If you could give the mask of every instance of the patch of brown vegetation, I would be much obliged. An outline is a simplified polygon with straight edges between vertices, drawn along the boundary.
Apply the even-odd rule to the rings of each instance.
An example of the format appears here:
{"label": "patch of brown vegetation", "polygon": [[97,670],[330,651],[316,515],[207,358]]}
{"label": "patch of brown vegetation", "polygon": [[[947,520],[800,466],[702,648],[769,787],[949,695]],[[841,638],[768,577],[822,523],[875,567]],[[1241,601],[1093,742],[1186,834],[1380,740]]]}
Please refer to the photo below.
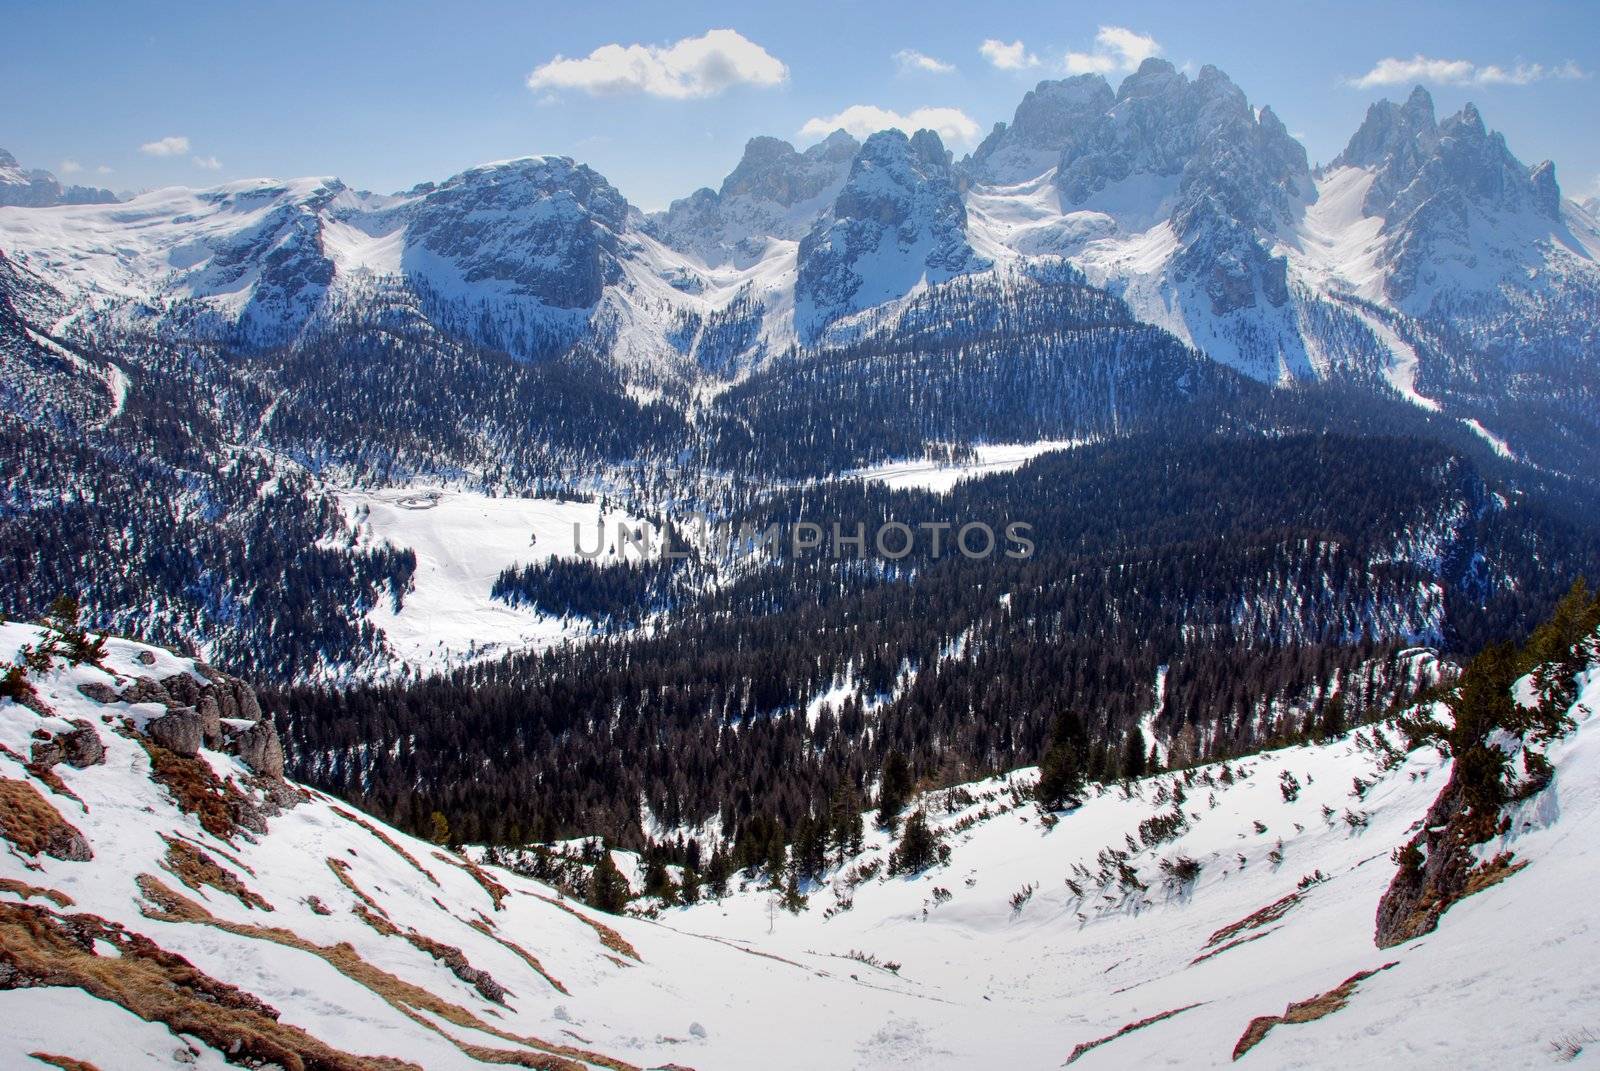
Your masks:
{"label": "patch of brown vegetation", "polygon": [[1251,1021],[1237,1042],[1231,1058],[1236,1061],[1265,1038],[1276,1025],[1307,1023],[1321,1019],[1345,1007],[1361,982],[1379,972],[1392,968],[1399,961],[1392,961],[1377,968],[1356,973],[1334,988],[1311,998],[1288,1005],[1282,1015],[1259,1016]]}
{"label": "patch of brown vegetation", "polygon": [[1263,930],[1237,938],[1222,945],[1203,952],[1198,956],[1191,960],[1190,966],[1195,965],[1245,944],[1258,940],[1276,931],[1280,927],[1274,927],[1270,929]]}
{"label": "patch of brown vegetation", "polygon": [[257,876],[255,870],[245,863],[239,857],[213,845],[206,845],[176,829],[171,836],[176,839],[183,841],[221,857],[239,869],[253,877]]}
{"label": "patch of brown vegetation", "polygon": [[1078,1044],[1065,1062],[1070,1065],[1089,1051],[1136,1031],[1177,1015],[1198,1006],[1203,1002],[1199,1002],[1159,1013],[1127,1024],[1112,1034],[1087,1042]]}
{"label": "patch of brown vegetation", "polygon": [[270,912],[275,909],[264,898],[247,888],[239,877],[220,865],[205,852],[187,842],[163,836],[168,848],[163,866],[186,886],[194,891],[202,892],[204,887],[211,887],[224,894],[232,896],[247,908]]}
{"label": "patch of brown vegetation", "polygon": [[51,766],[37,762],[32,762],[25,765],[27,772],[49,788],[53,794],[59,795],[70,799],[82,805],[82,799],[67,786],[60,776]]}
{"label": "patch of brown vegetation", "polygon": [[[385,1057],[361,1057],[333,1048],[296,1027],[279,1023],[277,1011],[249,993],[208,976],[180,956],[164,950],[147,937],[90,914],[61,915],[39,906],[0,903],[0,988],[72,987],[114,1004],[146,1021],[164,1024],[174,1033],[199,1038],[234,1062],[248,1066],[275,1064],[291,1071],[417,1071],[416,1065]],[[117,956],[101,956],[94,950],[100,940],[117,948]]]}
{"label": "patch of brown vegetation", "polygon": [[521,959],[555,989],[565,995],[570,995],[570,991],[557,979],[548,973],[536,957],[512,941],[500,937],[493,932],[491,926],[485,921],[473,919],[467,921],[475,930],[495,941]]}
{"label": "patch of brown vegetation", "polygon": [[329,946],[316,945],[287,929],[235,922],[213,916],[202,906],[173,890],[152,875],[142,874],[137,879],[139,887],[152,906],[143,910],[146,916],[157,920],[207,925],[241,936],[265,940],[317,956],[352,981],[368,989],[410,1020],[446,1039],[469,1055],[475,1047],[448,1034],[422,1012],[455,1026],[482,1031],[500,1039],[534,1049],[541,1054],[567,1056],[617,1071],[641,1071],[634,1065],[600,1054],[528,1036],[517,1035],[490,1024],[467,1009],[366,962],[346,941]]}
{"label": "patch of brown vegetation", "polygon": [[384,919],[388,918],[387,912],[363,890],[357,885],[349,873],[350,868],[348,863],[335,857],[328,857],[326,862],[338,879],[361,903]]}
{"label": "patch of brown vegetation", "polygon": [[1214,932],[1206,942],[1208,948],[1248,930],[1257,929],[1281,918],[1301,899],[1302,893],[1296,892],[1287,895],[1244,918],[1221,928]]}
{"label": "patch of brown vegetation", "polygon": [[19,880],[0,877],[0,892],[9,892],[24,900],[37,898],[48,900],[63,908],[74,906],[74,900],[66,894],[57,890],[35,886]]}
{"label": "patch of brown vegetation", "polygon": [[528,894],[557,907],[576,917],[594,930],[605,947],[618,954],[642,963],[642,959],[632,945],[615,930],[578,911],[565,902],[536,893],[529,892]]}
{"label": "patch of brown vegetation", "polygon": [[99,1071],[98,1067],[90,1062],[66,1056],[42,1052],[33,1052],[28,1055],[33,1059],[58,1068],[62,1071]]}
{"label": "patch of brown vegetation", "polygon": [[205,759],[179,755],[141,735],[130,734],[142,745],[150,760],[152,779],[166,788],[181,812],[194,816],[209,834],[230,843],[240,824],[240,819],[250,807],[249,802],[232,782],[220,780]]}
{"label": "patch of brown vegetation", "polygon": [[469,859],[453,857],[440,852],[434,852],[435,858],[466,871],[485,891],[490,896],[496,912],[503,910],[502,902],[509,894],[509,889],[496,881]]}
{"label": "patch of brown vegetation", "polygon": [[358,904],[352,909],[353,913],[375,931],[384,936],[399,936],[402,932],[386,917],[378,914],[363,904]]}
{"label": "patch of brown vegetation", "polygon": [[1513,861],[1513,853],[1507,851],[1499,854],[1492,859],[1473,868],[1468,874],[1463,897],[1475,894],[1501,882],[1528,866],[1528,861]]}
{"label": "patch of brown vegetation", "polygon": [[336,806],[331,808],[334,814],[357,825],[383,843],[429,880],[435,886],[439,885],[438,879],[429,871],[411,854],[378,827],[345,809]]}
{"label": "patch of brown vegetation", "polygon": [[546,1053],[531,1053],[514,1050],[505,1050],[467,1043],[457,1043],[464,1053],[474,1059],[487,1064],[530,1068],[536,1071],[588,1071],[583,1065],[562,1057]]}
{"label": "patch of brown vegetation", "polygon": [[417,949],[429,955],[450,970],[458,979],[471,986],[488,1001],[505,1007],[507,992],[488,972],[471,966],[461,949],[430,938],[413,929],[408,929],[402,936]]}
{"label": "patch of brown vegetation", "polygon": [[50,802],[29,782],[0,777],[0,835],[24,855],[37,856],[41,854],[68,861],[87,861],[94,855],[83,833],[67,822]]}

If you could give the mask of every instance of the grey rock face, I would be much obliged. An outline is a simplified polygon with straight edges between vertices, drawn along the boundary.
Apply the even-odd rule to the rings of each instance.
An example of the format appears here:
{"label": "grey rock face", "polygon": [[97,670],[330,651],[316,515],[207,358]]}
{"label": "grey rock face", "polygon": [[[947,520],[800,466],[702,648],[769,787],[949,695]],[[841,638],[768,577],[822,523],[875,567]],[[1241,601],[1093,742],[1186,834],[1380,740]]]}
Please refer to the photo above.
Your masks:
{"label": "grey rock face", "polygon": [[[1055,179],[1065,202],[1079,206],[1109,187],[1140,175],[1177,181],[1177,196],[1170,223],[1182,247],[1173,262],[1178,279],[1193,279],[1209,298],[1217,316],[1264,302],[1276,306],[1288,301],[1287,264],[1267,251],[1271,233],[1290,218],[1295,199],[1311,187],[1306,154],[1269,107],[1256,114],[1241,91],[1221,71],[1207,65],[1192,82],[1165,60],[1149,59],[1122,83],[1110,105],[1097,116],[1078,116],[1060,128],[1064,141]],[[1105,99],[1085,91],[1082,95],[1087,102]]]}
{"label": "grey rock face", "polygon": [[801,153],[785,140],[761,136],[749,140],[739,163],[716,191],[704,187],[647,220],[645,230],[663,243],[713,264],[759,254],[766,238],[796,240],[803,237],[813,223],[821,202],[832,199],[844,181],[861,144],[845,131],[838,131]]}
{"label": "grey rock face", "polygon": [[284,756],[279,737],[273,724],[269,721],[262,721],[231,737],[228,742],[229,749],[250,766],[256,773],[273,778],[282,778],[284,771]]}
{"label": "grey rock face", "polygon": [[1090,74],[1062,80],[1041,82],[1021,101],[1010,124],[998,123],[962,167],[978,181],[994,183],[1017,183],[1041,174],[1059,161],[1060,154],[1085,128],[1097,122],[1114,104],[1117,97],[1102,75]]}
{"label": "grey rock face", "polygon": [[106,749],[95,728],[89,722],[75,718],[73,730],[58,737],[62,747],[64,761],[75,768],[82,769],[105,762]]}
{"label": "grey rock face", "polygon": [[123,690],[119,697],[121,701],[132,704],[143,703],[159,703],[166,706],[174,705],[174,699],[163,686],[152,678],[140,677]]}
{"label": "grey rock face", "polygon": [[797,326],[803,337],[814,337],[828,322],[850,312],[899,296],[920,280],[937,281],[986,267],[988,262],[975,254],[967,240],[961,180],[951,165],[950,155],[935,132],[923,129],[910,138],[898,130],[874,133],[862,146],[827,218],[819,220],[799,245],[796,291]]}
{"label": "grey rock face", "polygon": [[203,742],[202,722],[198,713],[193,708],[177,707],[162,716],[151,720],[146,726],[146,734],[158,744],[180,756],[191,757],[198,755]]}
{"label": "grey rock face", "polygon": [[76,719],[72,723],[75,727],[69,732],[53,736],[47,740],[38,740],[33,743],[30,756],[33,763],[47,769],[63,761],[76,768],[83,769],[103,762],[105,757],[105,745],[91,724],[81,719]]}
{"label": "grey rock face", "polygon": [[626,228],[628,207],[622,195],[595,171],[568,158],[532,158],[466,171],[433,188],[409,210],[408,245],[451,261],[465,283],[496,281],[556,308],[577,309],[595,305],[606,285],[619,280],[618,237]]}
{"label": "grey rock face", "polygon": [[203,741],[205,746],[213,749],[222,747],[223,741],[220,704],[217,695],[217,687],[203,687],[188,673],[174,675],[161,681],[163,685],[177,702],[194,708],[201,717]]}

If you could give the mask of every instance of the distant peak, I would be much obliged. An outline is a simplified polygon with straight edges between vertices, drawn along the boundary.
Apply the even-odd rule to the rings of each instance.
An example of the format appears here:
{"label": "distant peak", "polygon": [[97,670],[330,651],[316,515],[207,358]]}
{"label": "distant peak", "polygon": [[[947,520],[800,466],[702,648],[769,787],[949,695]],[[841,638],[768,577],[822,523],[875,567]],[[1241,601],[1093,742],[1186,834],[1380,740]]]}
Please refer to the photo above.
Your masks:
{"label": "distant peak", "polygon": [[1405,107],[1410,111],[1424,111],[1431,118],[1434,114],[1434,104],[1431,94],[1420,84],[1414,87],[1407,100]]}

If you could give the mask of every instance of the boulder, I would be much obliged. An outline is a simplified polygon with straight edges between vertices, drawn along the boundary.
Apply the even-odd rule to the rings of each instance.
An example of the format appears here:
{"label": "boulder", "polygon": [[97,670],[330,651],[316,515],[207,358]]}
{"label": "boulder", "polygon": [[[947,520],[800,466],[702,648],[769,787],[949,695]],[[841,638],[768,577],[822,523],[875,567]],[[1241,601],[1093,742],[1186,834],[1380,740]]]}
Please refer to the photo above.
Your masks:
{"label": "boulder", "polygon": [[109,685],[102,682],[92,682],[77,686],[79,693],[96,702],[106,704],[120,701],[120,697],[116,690]]}
{"label": "boulder", "polygon": [[262,721],[235,735],[228,742],[231,750],[258,774],[273,778],[282,778],[284,771],[284,753],[274,725],[267,721]]}
{"label": "boulder", "polygon": [[146,733],[152,740],[178,755],[189,757],[197,756],[203,743],[202,722],[199,713],[192,708],[180,707],[171,710],[166,714],[152,720],[146,726]]}

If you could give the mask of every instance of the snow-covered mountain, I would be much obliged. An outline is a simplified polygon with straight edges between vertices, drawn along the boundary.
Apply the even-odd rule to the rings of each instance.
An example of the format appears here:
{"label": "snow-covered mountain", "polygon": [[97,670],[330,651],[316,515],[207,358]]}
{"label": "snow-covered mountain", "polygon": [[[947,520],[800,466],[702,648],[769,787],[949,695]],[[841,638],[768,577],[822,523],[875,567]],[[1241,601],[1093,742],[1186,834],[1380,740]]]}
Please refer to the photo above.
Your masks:
{"label": "snow-covered mountain", "polygon": [[35,207],[49,207],[64,204],[114,203],[119,199],[109,190],[78,185],[63,186],[53,173],[42,169],[24,170],[9,152],[0,148],[0,206]]}
{"label": "snow-covered mountain", "polygon": [[769,239],[792,242],[803,238],[819,215],[826,212],[848,175],[861,143],[842,129],[801,153],[786,141],[766,136],[750,139],[739,163],[717,190],[703,188],[647,219],[647,229],[668,246],[693,254],[710,266],[762,257]]}
{"label": "snow-covered mountain", "polygon": [[[1412,862],[1396,848],[1457,822],[1452,764],[1382,724],[1306,745],[1087,790],[1074,809],[1046,813],[1028,800],[1036,770],[944,789],[913,801],[935,837],[928,863],[904,870],[905,838],[865,825],[862,850],[830,863],[824,882],[784,898],[753,871],[735,875],[726,896],[635,917],[608,916],[528,877],[409,836],[277,775],[273,734],[247,684],[161,650],[113,638],[99,652],[75,649],[34,626],[0,625],[0,655],[54,652],[9,682],[0,710],[0,935],[0,1063],[110,1069],[246,1066],[371,1069],[519,1066],[554,1069],[927,1068],[1262,1064],[1390,1067],[1398,1057],[1441,1066],[1534,1066],[1589,1044],[1597,942],[1584,914],[1597,851],[1588,833],[1600,813],[1600,670],[1577,676],[1570,731],[1547,747],[1551,775],[1530,785],[1474,854],[1462,898],[1399,930],[1380,913]],[[1524,704],[1540,694],[1532,676],[1515,688]],[[635,860],[612,853],[625,879]]]}
{"label": "snow-covered mountain", "polygon": [[159,189],[123,203],[0,209],[0,252],[40,293],[21,303],[48,311],[27,326],[69,346],[73,335],[152,329],[170,341],[199,337],[249,347],[292,345],[352,325],[414,330],[536,361],[574,352],[597,356],[639,391],[671,384],[680,397],[740,379],[793,349],[804,355],[856,337],[858,315],[880,323],[908,298],[959,275],[998,289],[1015,266],[1065,259],[1147,321],[1230,368],[1269,385],[1329,379],[1407,400],[1465,423],[1504,454],[1551,467],[1594,430],[1582,383],[1600,371],[1600,221],[1561,194],[1552,165],[1525,166],[1471,105],[1440,122],[1420,87],[1403,103],[1377,102],[1336,161],[1315,171],[1281,121],[1212,66],[1192,77],[1151,58],[1114,88],[1099,74],[1040,83],[967,159],[955,162],[934,132],[879,132],[862,143],[841,131],[802,151],[776,138],[754,138],[727,179],[647,218],[591,168],[566,158],[532,157],[490,164],[392,196],[357,192],[332,179],[238,182],[209,190]]}
{"label": "snow-covered mountain", "polygon": [[850,313],[892,301],[926,285],[984,269],[990,262],[976,255],[966,237],[966,212],[951,155],[935,132],[925,129],[910,137],[896,130],[875,133],[863,144],[827,216],[819,220],[800,243],[795,284],[795,328],[802,341],[811,341],[831,322]]}

